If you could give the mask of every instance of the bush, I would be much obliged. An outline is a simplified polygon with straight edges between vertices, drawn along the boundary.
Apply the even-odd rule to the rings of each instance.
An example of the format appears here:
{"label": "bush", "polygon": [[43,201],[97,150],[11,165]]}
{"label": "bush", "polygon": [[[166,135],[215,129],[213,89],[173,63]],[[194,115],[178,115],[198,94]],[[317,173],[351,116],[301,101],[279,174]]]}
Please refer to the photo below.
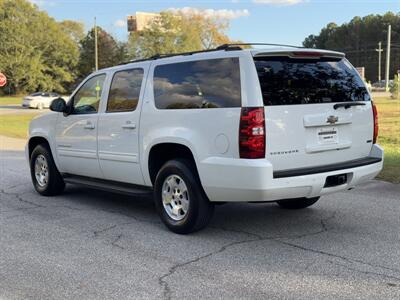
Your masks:
{"label": "bush", "polygon": [[390,87],[390,91],[392,95],[390,96],[394,99],[398,99],[399,97],[399,79],[398,75],[395,75],[394,78],[393,82]]}

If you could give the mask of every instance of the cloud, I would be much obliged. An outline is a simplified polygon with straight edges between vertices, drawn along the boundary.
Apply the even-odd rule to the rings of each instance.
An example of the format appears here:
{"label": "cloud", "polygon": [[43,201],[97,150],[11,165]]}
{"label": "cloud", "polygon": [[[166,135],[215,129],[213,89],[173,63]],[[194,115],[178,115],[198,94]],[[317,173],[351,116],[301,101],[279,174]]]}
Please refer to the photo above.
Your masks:
{"label": "cloud", "polygon": [[246,17],[250,15],[250,12],[246,9],[237,10],[223,9],[217,9],[219,10],[211,9],[201,9],[190,7],[186,7],[182,8],[171,8],[167,10],[170,11],[174,13],[180,13],[189,15],[191,14],[198,15],[202,15],[206,17],[213,17],[225,19],[229,19],[229,20],[238,18],[242,17]]}
{"label": "cloud", "polygon": [[43,0],[30,0],[28,1],[32,3],[33,4],[39,6],[37,7],[50,6],[54,6],[57,4],[53,1]]}
{"label": "cloud", "polygon": [[126,21],[121,19],[117,20],[116,20],[113,25],[116,27],[121,28],[126,27],[127,25]]}
{"label": "cloud", "polygon": [[307,2],[307,0],[253,0],[253,3],[260,4],[284,6],[295,5],[301,3]]}

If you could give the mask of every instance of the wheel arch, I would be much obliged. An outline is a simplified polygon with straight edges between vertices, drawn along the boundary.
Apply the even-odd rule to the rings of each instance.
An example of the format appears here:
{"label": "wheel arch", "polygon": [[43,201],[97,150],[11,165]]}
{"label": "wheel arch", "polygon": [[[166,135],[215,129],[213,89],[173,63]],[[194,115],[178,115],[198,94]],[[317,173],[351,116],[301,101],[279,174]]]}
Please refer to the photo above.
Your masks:
{"label": "wheel arch", "polygon": [[161,142],[151,146],[148,154],[147,165],[147,169],[150,181],[153,186],[158,172],[161,168],[166,162],[175,158],[184,158],[189,160],[193,162],[195,169],[196,174],[198,175],[198,171],[196,163],[195,156],[193,152],[189,146],[182,143],[176,142]]}
{"label": "wheel arch", "polygon": [[[37,146],[40,144],[45,144],[50,150],[51,152],[51,149],[49,141],[45,137],[41,136],[34,136],[30,138],[28,142],[28,154],[30,159],[32,153],[36,146]],[[53,156],[54,158],[54,155]]]}

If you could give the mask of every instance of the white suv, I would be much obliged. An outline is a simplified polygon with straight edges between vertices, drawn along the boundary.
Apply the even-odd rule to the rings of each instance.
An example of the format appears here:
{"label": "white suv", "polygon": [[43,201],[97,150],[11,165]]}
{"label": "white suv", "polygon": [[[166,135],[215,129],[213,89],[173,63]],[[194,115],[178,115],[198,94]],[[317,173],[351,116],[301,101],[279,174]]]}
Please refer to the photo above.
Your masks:
{"label": "white suv", "polygon": [[50,113],[33,120],[30,126],[26,155],[29,160],[34,187],[42,195],[54,195],[62,192],[66,183],[82,184],[91,187],[136,195],[153,193],[159,215],[168,228],[177,233],[189,233],[204,227],[210,220],[215,202],[256,202],[275,201],[283,208],[298,209],[307,207],[315,203],[321,195],[349,189],[376,176],[382,168],[383,152],[376,142],[378,128],[376,111],[367,88],[352,65],[339,52],[299,48],[242,49],[238,46],[226,45],[213,50],[155,57],[147,60],[135,61],[93,73],[77,88],[67,103],[60,98],[52,102]]}

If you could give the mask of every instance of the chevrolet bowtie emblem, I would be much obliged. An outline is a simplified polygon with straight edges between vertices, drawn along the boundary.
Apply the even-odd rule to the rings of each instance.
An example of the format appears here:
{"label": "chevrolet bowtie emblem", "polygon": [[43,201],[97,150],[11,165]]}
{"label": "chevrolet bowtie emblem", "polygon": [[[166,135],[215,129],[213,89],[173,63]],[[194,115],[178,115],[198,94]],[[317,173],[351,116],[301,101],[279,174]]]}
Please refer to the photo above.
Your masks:
{"label": "chevrolet bowtie emblem", "polygon": [[327,123],[332,124],[336,124],[334,123],[338,122],[339,118],[338,116],[334,116],[332,115],[327,118]]}

